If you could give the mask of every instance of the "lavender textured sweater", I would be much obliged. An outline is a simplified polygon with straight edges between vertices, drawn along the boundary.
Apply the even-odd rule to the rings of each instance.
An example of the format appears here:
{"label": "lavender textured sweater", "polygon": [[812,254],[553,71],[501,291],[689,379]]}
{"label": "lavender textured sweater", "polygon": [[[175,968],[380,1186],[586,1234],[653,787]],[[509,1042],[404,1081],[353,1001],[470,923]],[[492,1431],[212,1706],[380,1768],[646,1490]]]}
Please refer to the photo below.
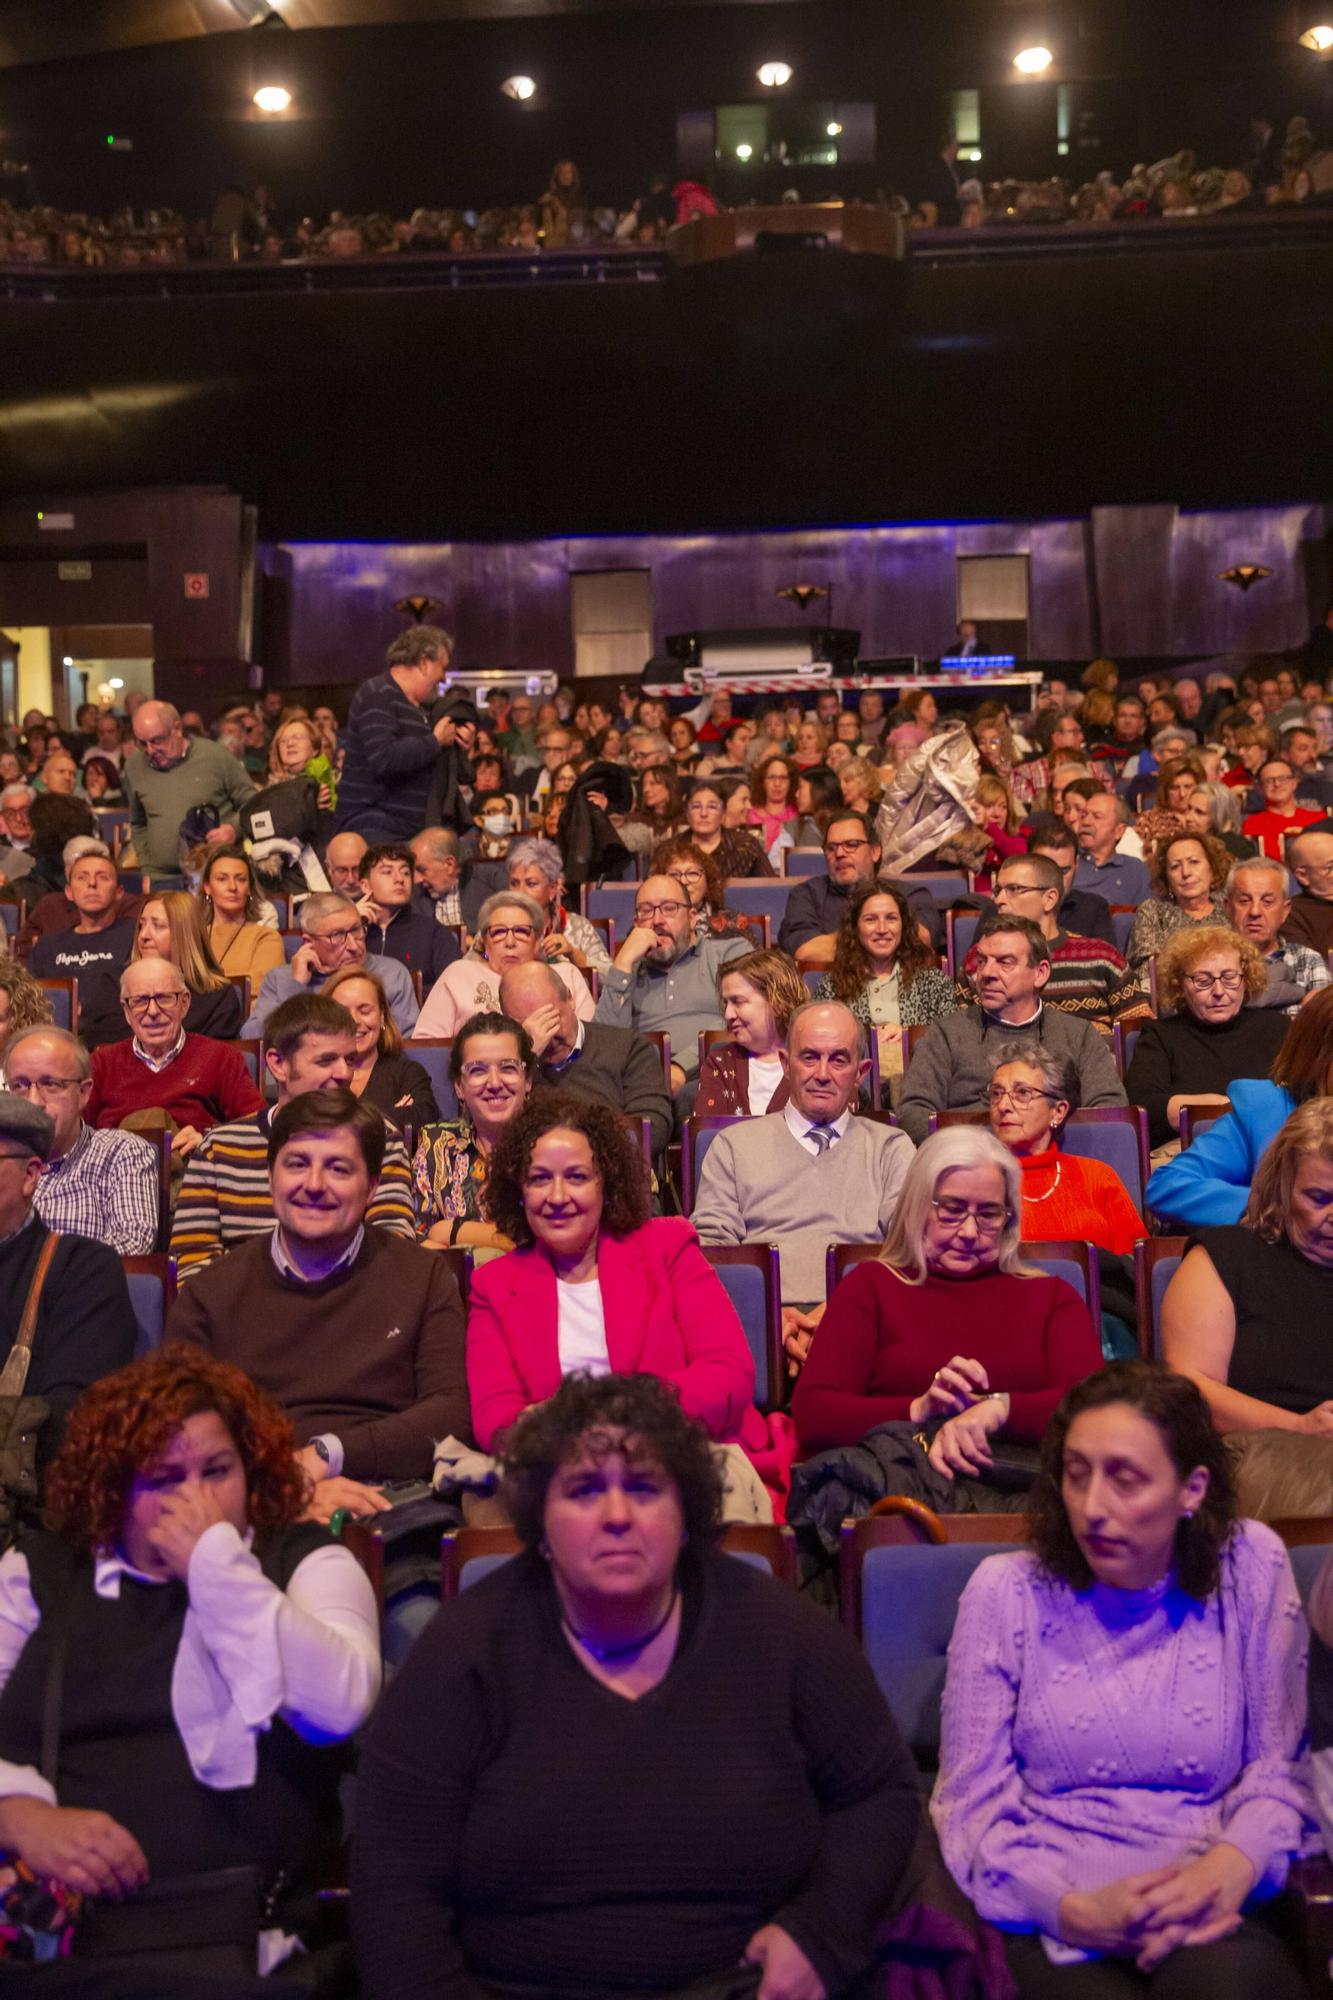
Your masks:
{"label": "lavender textured sweater", "polygon": [[1131,1593],[1095,1584],[1082,1592],[1046,1576],[1030,1553],[1001,1554],[982,1562],[964,1591],[949,1651],[940,1771],[931,1807],[947,1866],[981,1916],[1007,1928],[1058,1936],[1058,1906],[1063,1895],[1201,1854],[1222,1840],[1239,1848],[1254,1865],[1256,1898],[1276,1892],[1302,1845],[1311,1811],[1304,1738],[1307,1629],[1285,1549],[1273,1531],[1248,1520],[1238,1526],[1221,1558],[1221,1589],[1201,1605],[1167,1581],[1147,1592]]}

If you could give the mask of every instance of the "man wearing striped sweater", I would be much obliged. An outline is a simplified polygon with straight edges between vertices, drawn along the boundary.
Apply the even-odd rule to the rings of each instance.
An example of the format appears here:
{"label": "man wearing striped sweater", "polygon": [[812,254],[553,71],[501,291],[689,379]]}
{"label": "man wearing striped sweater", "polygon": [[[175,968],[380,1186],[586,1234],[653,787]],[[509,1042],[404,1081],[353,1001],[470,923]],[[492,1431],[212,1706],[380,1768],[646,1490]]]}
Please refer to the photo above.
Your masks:
{"label": "man wearing striped sweater", "polygon": [[[170,1249],[182,1282],[208,1266],[228,1250],[275,1227],[268,1163],[269,1127],[278,1106],[308,1091],[350,1086],[355,1030],[350,1014],[337,1001],[317,993],[299,993],[275,1008],[266,1025],[264,1060],[279,1089],[277,1101],[250,1117],[214,1127],[192,1154],[182,1183],[173,1222]],[[415,1232],[409,1164],[401,1137],[390,1127],[378,1186],[367,1210],[366,1222],[413,1241]]]}

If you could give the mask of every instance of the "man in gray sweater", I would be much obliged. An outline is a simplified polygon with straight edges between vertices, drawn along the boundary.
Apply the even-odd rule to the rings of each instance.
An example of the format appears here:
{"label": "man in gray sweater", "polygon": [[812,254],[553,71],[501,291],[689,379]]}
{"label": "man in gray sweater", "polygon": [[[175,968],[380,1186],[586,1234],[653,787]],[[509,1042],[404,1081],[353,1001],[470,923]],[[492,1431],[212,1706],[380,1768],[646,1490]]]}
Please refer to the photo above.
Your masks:
{"label": "man in gray sweater", "polygon": [[137,865],[154,877],[178,871],[180,825],[192,808],[205,808],[217,814],[219,823],[205,836],[211,846],[236,839],[240,811],[257,792],[243,765],[218,742],[186,736],[177,710],[166,702],[148,701],[136,710],[133,725],[137,749],[124,760],[123,775]]}
{"label": "man in gray sweater", "polygon": [[848,1008],[838,1002],[809,1002],[792,1013],[783,1060],[791,1093],[785,1109],[723,1128],[710,1144],[701,1170],[692,1219],[703,1244],[773,1243],[778,1247],[781,1278],[783,1339],[793,1374],[804,1359],[825,1308],[825,1253],[829,1243],[878,1241],[885,1235],[912,1157],[912,1145],[903,1133],[852,1113],[858,1092],[869,1070],[864,1030]]}
{"label": "man in gray sweater", "polygon": [[1107,1042],[1087,1020],[1043,1004],[1041,995],[1051,973],[1050,945],[1039,925],[1027,919],[995,915],[983,921],[975,937],[973,983],[979,1003],[937,1020],[919,1042],[906,1071],[898,1114],[900,1125],[917,1145],[927,1137],[929,1116],[947,1109],[985,1109],[991,1073],[991,1050],[1001,1042],[1033,1040],[1075,1066],[1080,1080],[1082,1106],[1090,1108],[1128,1103]]}

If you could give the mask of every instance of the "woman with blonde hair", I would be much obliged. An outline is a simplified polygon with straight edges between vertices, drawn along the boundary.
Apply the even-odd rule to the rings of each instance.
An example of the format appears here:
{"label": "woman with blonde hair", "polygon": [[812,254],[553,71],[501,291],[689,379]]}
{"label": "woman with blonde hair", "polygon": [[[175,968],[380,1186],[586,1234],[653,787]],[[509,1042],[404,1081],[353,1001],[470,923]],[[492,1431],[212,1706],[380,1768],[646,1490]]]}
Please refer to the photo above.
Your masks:
{"label": "woman with blonde hair", "polygon": [[368,966],[359,964],[343,967],[323,983],[321,992],[347,1009],[354,1023],[355,1045],[349,1089],[379,1109],[391,1124],[420,1132],[425,1125],[441,1117],[429,1075],[421,1064],[404,1053],[403,1041],[382,982]]}
{"label": "woman with blonde hair", "polygon": [[241,995],[221,969],[209,943],[203,906],[193,895],[183,891],[166,891],[147,898],[140,909],[130,963],[149,957],[165,959],[176,966],[192,998],[183,1023],[183,1033],[204,1035],[221,1041],[238,1038],[243,1017]]}
{"label": "woman with blonde hair", "polygon": [[781,1056],[791,1015],[811,997],[802,978],[788,954],[768,948],[728,962],[717,977],[724,1024],[732,1040],[714,1045],[703,1058],[694,1108],[696,1114],[751,1116],[783,1110],[789,1099],[788,1083]]}
{"label": "woman with blonde hair", "polygon": [[1267,985],[1267,968],[1251,940],[1221,924],[1185,930],[1170,940],[1157,959],[1159,1018],[1147,1023],[1138,1037],[1124,1085],[1130,1103],[1148,1110],[1150,1144],[1157,1151],[1171,1145],[1179,1133],[1181,1104],[1192,1099],[1228,1108],[1228,1088],[1236,1078],[1267,1078],[1291,1025],[1282,1010],[1255,1005]]}
{"label": "woman with blonde hair", "polygon": [[0,959],[0,1075],[3,1075],[4,1053],[15,1034],[28,1029],[51,1024],[53,1015],[47,994],[34,978],[12,958]]}
{"label": "woman with blonde hair", "polygon": [[[317,805],[321,812],[330,811],[336,802],[332,790],[328,755],[320,731],[304,712],[289,713],[284,716],[271,741],[267,771],[267,785],[308,777],[314,778],[318,786]],[[311,764],[320,768],[312,772]]]}
{"label": "woman with blonde hair", "polygon": [[992,1133],[976,1125],[946,1126],[923,1142],[910,1167],[880,1255],[855,1266],[835,1289],[794,1391],[792,1406],[801,1456],[857,1443],[876,1427],[892,1425],[906,1445],[901,1489],[957,1512],[975,1505],[1004,1508],[1000,1495],[977,1502],[970,1483],[988,1487],[999,1438],[1035,1447],[1066,1390],[1101,1366],[1101,1345],[1084,1304],[1064,1281],[1023,1262],[1020,1244],[1021,1186],[1018,1161]]}

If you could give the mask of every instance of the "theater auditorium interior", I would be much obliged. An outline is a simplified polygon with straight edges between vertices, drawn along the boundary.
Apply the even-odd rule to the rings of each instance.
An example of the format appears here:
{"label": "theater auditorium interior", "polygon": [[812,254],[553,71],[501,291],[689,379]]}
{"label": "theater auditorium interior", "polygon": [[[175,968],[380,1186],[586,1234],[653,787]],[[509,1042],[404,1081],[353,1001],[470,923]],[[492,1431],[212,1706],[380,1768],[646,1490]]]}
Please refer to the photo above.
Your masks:
{"label": "theater auditorium interior", "polygon": [[0,0],[0,2000],[1301,2000],[1333,1986],[1333,16],[1294,0]]}

